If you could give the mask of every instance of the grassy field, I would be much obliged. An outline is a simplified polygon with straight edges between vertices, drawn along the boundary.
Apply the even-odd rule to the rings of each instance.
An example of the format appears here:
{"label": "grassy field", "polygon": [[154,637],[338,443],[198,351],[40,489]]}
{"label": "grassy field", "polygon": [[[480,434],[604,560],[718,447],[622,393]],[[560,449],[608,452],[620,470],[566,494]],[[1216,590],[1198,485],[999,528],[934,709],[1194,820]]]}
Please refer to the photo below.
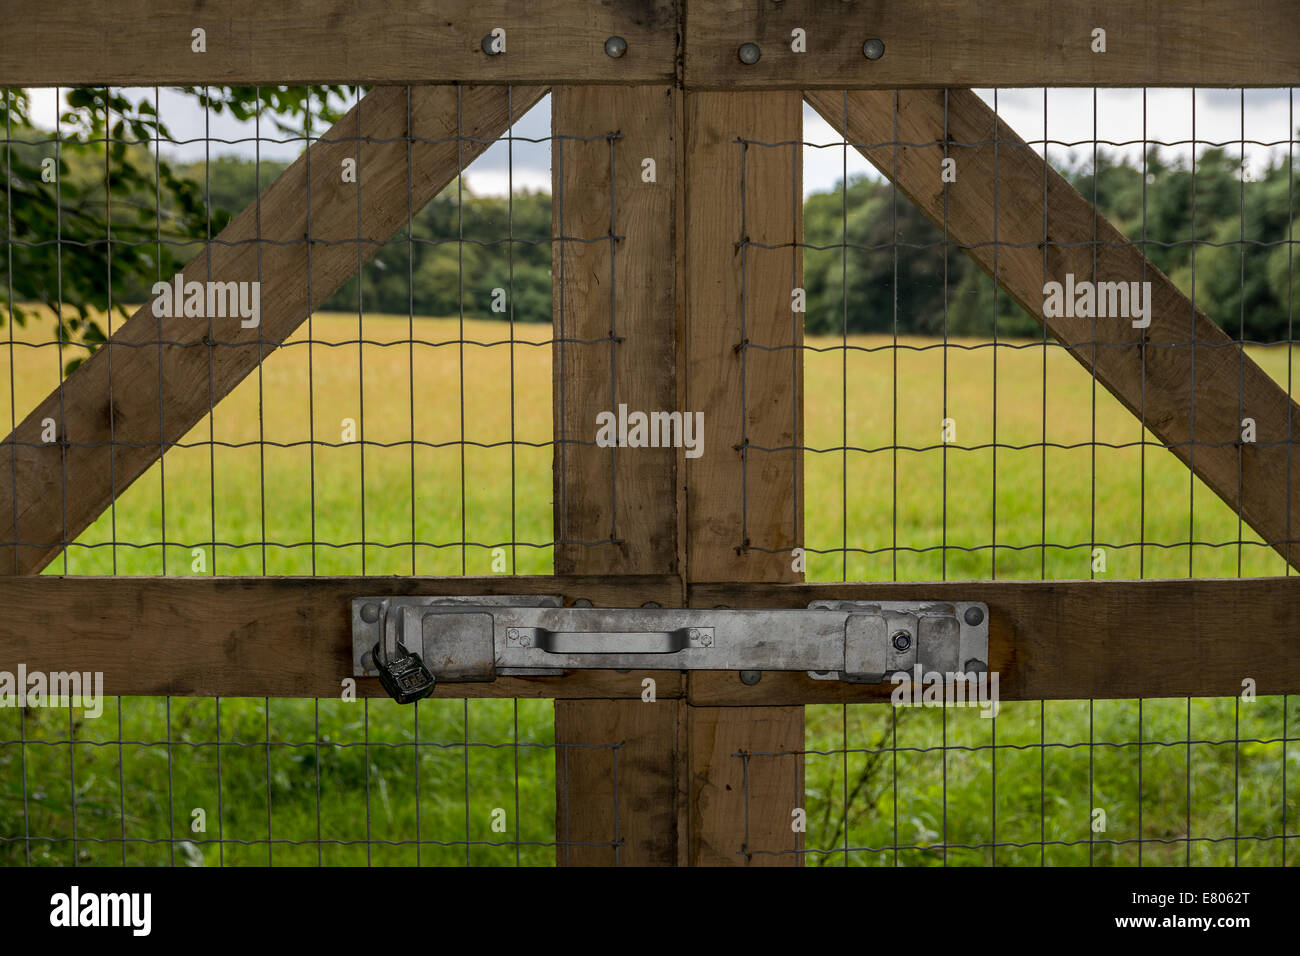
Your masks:
{"label": "grassy field", "polygon": [[[80,538],[50,574],[486,574],[500,545],[511,573],[549,573],[551,550],[551,395],[549,326],[518,326],[513,348],[502,323],[466,321],[463,345],[456,320],[417,320],[413,345],[407,317],[320,315],[266,362]],[[418,862],[545,863],[552,857],[555,766],[551,708],[546,701],[430,701],[408,709],[387,702],[126,699],[92,721],[63,710],[0,709],[0,742],[0,759],[0,863],[26,861],[25,834],[62,839],[30,843],[31,862],[74,862],[86,864],[122,862],[145,863],[411,863]],[[805,422],[806,456],[806,522],[810,580],[1090,577],[1095,547],[1103,547],[1107,578],[1284,574],[1284,563],[1165,450],[1092,446],[1141,442],[1141,425],[1059,349],[1018,341],[996,350],[960,340],[944,350],[931,340],[853,337],[850,351],[807,352]],[[861,849],[949,842],[949,850],[902,849],[899,863],[1138,863],[1137,836],[1169,842],[1141,847],[1143,863],[1282,863],[1283,810],[1294,833],[1300,748],[1276,740],[1296,733],[1294,710],[1279,697],[1256,700],[1008,703],[995,722],[963,710],[809,707],[807,764],[808,846],[841,852],[809,855],[809,863],[893,864],[895,854]],[[21,416],[56,385],[63,356],[37,341],[41,328],[16,329],[11,362],[0,362],[0,422]],[[1288,381],[1286,350],[1251,353],[1278,381]],[[955,419],[956,442],[939,444],[944,417]],[[1106,810],[1106,832],[1090,830],[1092,808]],[[206,832],[191,830],[195,807],[207,813]],[[506,831],[491,829],[495,809],[505,809]],[[1233,842],[1234,833],[1274,838]]]}

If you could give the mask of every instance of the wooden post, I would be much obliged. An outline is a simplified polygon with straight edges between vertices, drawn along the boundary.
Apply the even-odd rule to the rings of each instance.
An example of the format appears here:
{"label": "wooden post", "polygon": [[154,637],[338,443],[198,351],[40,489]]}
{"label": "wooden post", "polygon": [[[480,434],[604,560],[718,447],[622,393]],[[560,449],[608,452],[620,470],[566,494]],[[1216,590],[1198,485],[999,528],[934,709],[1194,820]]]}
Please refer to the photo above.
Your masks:
{"label": "wooden post", "polygon": [[[553,141],[553,199],[554,375],[556,572],[615,575],[678,573],[677,451],[671,448],[613,448],[594,445],[600,412],[675,410],[677,336],[676,221],[678,94],[668,86],[651,87],[556,87],[552,96],[552,123]],[[654,702],[642,698],[642,675],[625,675],[636,684],[630,700],[556,700],[558,864],[565,865],[674,865],[679,857],[682,703],[680,674],[662,671],[654,676]]]}
{"label": "wooden post", "polygon": [[[791,551],[801,542],[802,508],[802,314],[792,311],[792,291],[801,285],[801,132],[802,100],[798,94],[778,93],[688,93],[685,134],[686,353],[684,410],[704,413],[706,443],[703,456],[685,461],[688,581],[789,582],[802,580]],[[804,730],[803,707],[729,708],[687,706],[690,831],[688,861],[693,865],[799,865],[802,836],[791,831],[792,811],[802,803]],[[742,686],[737,674],[714,676]]]}

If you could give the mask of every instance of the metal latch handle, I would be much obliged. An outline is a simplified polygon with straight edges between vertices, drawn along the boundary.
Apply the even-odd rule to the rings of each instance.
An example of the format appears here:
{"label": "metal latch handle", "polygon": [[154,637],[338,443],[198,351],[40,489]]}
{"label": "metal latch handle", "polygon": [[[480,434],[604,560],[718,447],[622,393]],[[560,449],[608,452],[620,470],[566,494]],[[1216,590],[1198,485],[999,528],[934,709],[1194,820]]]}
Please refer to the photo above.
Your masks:
{"label": "metal latch handle", "polygon": [[541,627],[523,627],[508,629],[507,641],[522,647],[533,646],[551,654],[612,654],[625,653],[648,654],[667,654],[682,651],[701,641],[701,629],[684,627],[665,631],[556,631]]}

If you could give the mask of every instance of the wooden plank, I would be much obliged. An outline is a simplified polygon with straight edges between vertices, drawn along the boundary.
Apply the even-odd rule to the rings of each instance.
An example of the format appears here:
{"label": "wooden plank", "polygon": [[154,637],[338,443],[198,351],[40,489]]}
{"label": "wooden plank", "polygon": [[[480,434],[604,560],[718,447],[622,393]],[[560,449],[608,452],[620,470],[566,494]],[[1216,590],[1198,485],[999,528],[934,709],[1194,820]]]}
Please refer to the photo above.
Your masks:
{"label": "wooden plank", "polygon": [[[21,663],[30,671],[103,672],[105,693],[112,695],[338,697],[352,671],[350,599],[365,594],[415,595],[560,594],[568,601],[587,599],[597,606],[637,606],[648,600],[671,606],[681,593],[678,579],[664,576],[631,576],[615,579],[499,575],[480,578],[344,577],[336,578],[262,578],[0,577],[0,669],[13,673]],[[487,684],[438,684],[435,697],[631,697],[640,705],[642,678],[654,677],[660,699],[680,697],[683,689],[677,672],[583,672],[556,678],[502,678]],[[356,686],[360,696],[386,696],[377,679],[359,679]]]}
{"label": "wooden plank", "polygon": [[[683,335],[686,367],[684,408],[704,412],[706,443],[703,456],[684,462],[688,581],[725,580],[759,582],[798,581],[790,551],[801,542],[802,492],[802,314],[792,312],[792,290],[802,284],[800,248],[802,209],[799,147],[747,145],[736,141],[799,143],[802,129],[802,102],[797,95],[779,92],[757,94],[689,93],[686,100],[685,213],[686,316]],[[751,709],[730,713],[687,707],[690,834],[687,859],[692,865],[801,864],[799,854],[752,854],[752,849],[798,849],[801,836],[790,831],[791,803],[802,803],[803,708]],[[794,754],[785,758],[758,758],[750,764],[750,788],[745,788],[745,759],[734,754],[759,751]],[[790,765],[788,775],[769,776],[782,763]]]}
{"label": "wooden plank", "polygon": [[[939,90],[902,91],[897,95],[882,92],[808,93],[808,101],[841,133],[847,100],[847,137],[887,176],[897,176],[898,189],[956,242],[970,247],[968,253],[1009,295],[1039,321],[1133,413],[1235,511],[1297,569],[1300,562],[1300,468],[1287,467],[1294,448],[1289,422],[1300,419],[1300,407],[1133,245],[970,90]],[[1079,280],[1102,282],[1150,281],[1150,327],[1143,329],[1124,318],[1044,317],[1045,282],[1064,282],[1067,272]],[[945,186],[939,179],[945,139],[957,170],[956,181]],[[1243,415],[1257,421],[1257,443],[1240,443]],[[923,145],[869,148],[896,140]],[[1051,244],[1043,251],[1045,229]]]}
{"label": "wooden plank", "polygon": [[690,858],[696,866],[799,866],[804,837],[793,828],[793,810],[804,807],[804,716],[802,707],[687,707],[689,718],[691,803]]}
{"label": "wooden plank", "polygon": [[[526,5],[503,0],[408,0],[399,4],[360,4],[347,0],[270,4],[249,0],[184,0],[162,4],[146,0],[91,0],[73,5],[53,6],[32,0],[10,0],[5,9],[5,42],[0,48],[0,85],[10,85],[327,84],[487,83],[648,83],[672,80],[675,71],[677,14],[675,0],[641,0],[635,3],[576,4],[566,0],[531,0]],[[506,52],[491,57],[482,50],[482,38],[498,27],[505,31]],[[616,59],[603,53],[606,39],[616,34],[627,40],[626,54]],[[206,30],[206,53],[192,52],[192,30]],[[32,50],[50,50],[50,56],[30,56]]]}
{"label": "wooden plank", "polygon": [[[681,584],[672,576],[495,576],[480,578],[168,578],[35,576],[0,578],[0,670],[14,673],[21,663],[31,671],[100,671],[111,695],[336,696],[351,671],[349,601],[358,594],[561,594],[567,602],[585,598],[598,606],[638,606],[648,599],[673,607]],[[991,662],[1003,700],[1115,698],[1236,695],[1247,677],[1256,679],[1259,694],[1300,693],[1300,577],[1283,578],[1121,581],[1034,581],[807,584],[695,584],[690,589],[691,606],[804,607],[812,600],[964,599],[985,601],[990,606]],[[690,702],[696,706],[773,706],[887,699],[893,685],[848,685],[768,672],[754,687],[741,684],[735,672],[694,672],[690,680]],[[502,678],[488,685],[439,685],[438,696],[624,698],[641,708],[642,679],[653,676],[661,704],[683,695],[676,671],[594,672],[555,678]],[[382,696],[377,680],[361,680],[359,694]],[[605,732],[595,744],[617,743]]]}
{"label": "wooden plank", "polygon": [[[384,88],[369,93],[244,211],[211,244],[180,271],[188,280],[253,281],[260,277],[261,326],[244,329],[239,319],[155,318],[150,303],[139,309],[103,346],[27,416],[3,444],[16,443],[16,482],[0,485],[0,575],[37,573],[157,460],[164,446],[177,442],[370,257],[407,219],[410,208],[420,209],[507,127],[508,91],[501,87],[414,87]],[[513,106],[517,118],[539,99],[544,89],[513,89]],[[341,182],[341,161],[357,158],[357,184]],[[59,442],[46,445],[41,440],[43,419],[57,422]],[[408,109],[410,135],[427,140],[410,145],[411,180],[408,184]],[[0,444],[0,457],[9,460],[12,451]]]}
{"label": "wooden plank", "polygon": [[[669,447],[610,448],[596,446],[597,416],[626,406],[630,413],[676,410],[676,290],[674,280],[676,95],[671,87],[558,87],[552,90],[552,133],[557,138],[553,151],[553,233],[562,239],[553,244],[555,346],[552,350],[556,442],[554,476],[556,573],[673,573],[677,571],[676,449]],[[643,159],[654,160],[654,182],[643,179]]]}
{"label": "wooden plank", "polygon": [[[677,859],[679,780],[685,769],[678,764],[686,750],[679,745],[682,706],[679,700],[662,699],[651,705],[640,700],[555,700],[556,739],[557,863],[567,866],[638,866],[673,865]],[[676,672],[663,675],[677,680]]]}
{"label": "wooden plank", "polygon": [[686,220],[687,293],[685,409],[704,412],[706,442],[703,456],[685,461],[689,579],[700,581],[795,580],[790,550],[799,544],[802,525],[802,453],[795,449],[802,439],[802,314],[792,312],[792,290],[801,285],[802,259],[799,247],[789,247],[801,235],[802,201],[799,148],[744,145],[738,139],[769,143],[800,141],[802,104],[797,94],[706,94],[687,97]]}
{"label": "wooden plank", "polygon": [[[995,4],[972,3],[967,0],[862,0],[853,4],[816,0],[713,0],[686,4],[684,79],[690,89],[862,88],[1036,86],[1288,86],[1300,82],[1300,45],[1294,41],[1294,6],[1286,0],[1182,0],[1178,2],[1043,2],[1039,0],[1000,0]],[[741,63],[738,48],[743,42],[757,43],[762,53],[758,64]],[[884,55],[872,61],[864,57],[863,43],[872,37],[884,41]],[[806,53],[792,51],[792,31],[798,27],[806,32]],[[1093,52],[1093,30],[1105,29],[1105,52]]]}
{"label": "wooden plank", "polygon": [[[692,606],[803,607],[813,600],[981,600],[990,606],[990,670],[997,673],[1001,700],[1072,699],[1240,695],[1245,678],[1255,679],[1258,694],[1300,693],[1300,577],[1283,578],[1119,581],[1028,581],[766,585],[696,585],[689,592]],[[855,685],[813,680],[802,674],[766,673],[754,687],[741,684],[735,673],[691,674],[688,700],[693,705],[733,706],[828,703],[888,700],[896,684]]]}
{"label": "wooden plank", "polygon": [[[552,93],[553,173],[553,254],[554,324],[559,345],[552,349],[556,452],[554,458],[555,572],[617,575],[678,573],[677,450],[671,447],[606,448],[595,445],[598,413],[670,411],[677,408],[676,352],[677,133],[680,95],[669,87],[560,87]],[[656,693],[653,702],[642,699],[639,677],[628,700],[556,702],[558,861],[560,865],[674,865],[679,855],[682,707]],[[653,182],[643,176],[646,158],[654,161]],[[611,758],[610,744],[619,744],[617,765]],[[661,675],[680,686],[678,673]],[[601,847],[617,835],[619,845]]]}

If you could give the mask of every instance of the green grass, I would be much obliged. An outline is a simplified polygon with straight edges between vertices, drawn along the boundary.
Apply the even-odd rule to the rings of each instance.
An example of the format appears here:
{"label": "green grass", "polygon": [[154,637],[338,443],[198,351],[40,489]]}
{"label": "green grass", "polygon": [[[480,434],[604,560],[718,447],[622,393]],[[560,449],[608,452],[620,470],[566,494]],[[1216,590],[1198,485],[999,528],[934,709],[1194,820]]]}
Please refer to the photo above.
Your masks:
{"label": "green grass", "polygon": [[[442,345],[411,345],[406,317],[319,315],[293,340],[228,398],[93,525],[48,574],[487,574],[495,545],[504,546],[508,573],[551,572],[550,347],[519,343],[493,347],[459,346],[456,320],[418,320],[416,336]],[[0,740],[29,742],[0,744],[0,837],[63,837],[29,844],[32,863],[73,863],[87,865],[123,862],[142,864],[414,864],[418,820],[419,863],[465,863],[500,864],[531,863],[551,862],[555,809],[554,715],[549,701],[427,701],[408,709],[383,701],[221,700],[197,700],[153,699],[125,699],[93,721],[64,709],[0,710]],[[1058,348],[892,349],[888,338],[852,337],[859,350],[806,353],[805,441],[816,449],[859,448],[806,454],[806,536],[809,579],[1088,578],[1100,544],[1109,578],[1284,574],[1284,563],[1165,450],[1090,446],[1142,440],[1140,424]],[[810,854],[809,863],[893,864],[894,853],[860,849],[949,842],[950,849],[899,849],[900,864],[1136,863],[1138,834],[1168,843],[1143,846],[1142,863],[1173,863],[1192,862],[1280,863],[1282,840],[1229,840],[1235,833],[1271,837],[1295,830],[1300,748],[1279,743],[1170,743],[1286,737],[1282,698],[1148,702],[1127,701],[1013,703],[993,722],[970,710],[896,710],[882,705],[807,708],[809,750],[807,769],[808,848],[845,850]],[[61,360],[54,347],[18,348],[0,370],[0,420],[24,413],[57,384]],[[1288,381],[1286,349],[1257,349],[1251,355],[1281,382]],[[464,338],[496,342],[508,334],[502,323],[466,321]],[[340,440],[347,417],[384,448]],[[0,842],[0,863],[25,863],[28,845]],[[956,443],[937,448],[945,409],[956,422]],[[988,449],[998,443],[1080,445],[1075,448]],[[519,326],[531,343],[550,337],[550,326]],[[1094,806],[1107,810],[1106,833],[1088,828]],[[193,809],[207,811],[206,833],[190,832]],[[959,845],[1041,843],[1045,846],[962,849]],[[490,829],[495,808],[506,809],[506,831]]]}

